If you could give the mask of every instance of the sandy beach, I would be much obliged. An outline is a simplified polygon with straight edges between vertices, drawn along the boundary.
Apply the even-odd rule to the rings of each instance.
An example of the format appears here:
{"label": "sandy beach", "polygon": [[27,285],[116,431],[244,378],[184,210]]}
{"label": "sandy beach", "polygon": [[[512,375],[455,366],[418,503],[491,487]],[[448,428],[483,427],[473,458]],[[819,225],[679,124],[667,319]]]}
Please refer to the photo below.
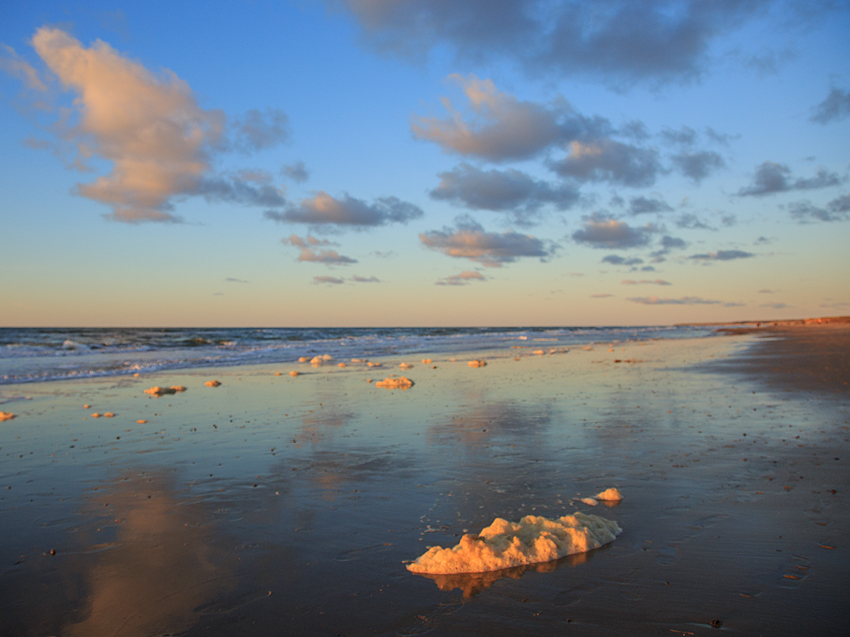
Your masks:
{"label": "sandy beach", "polygon": [[[356,361],[243,366],[95,380],[1,386],[0,409],[16,416],[0,424],[0,631],[4,635],[672,635],[758,635],[841,634],[848,621],[850,450],[850,325],[832,323],[758,328],[710,338],[607,344],[534,355],[534,345],[463,355],[373,359],[380,367]],[[465,532],[476,533],[499,517],[516,521],[526,515],[559,516],[587,512],[616,521],[623,533],[600,549],[543,564],[477,575],[418,575],[404,567],[431,546],[453,546]],[[613,486],[624,499],[592,506],[580,500]],[[407,390],[377,386],[377,382],[404,376],[414,383]],[[153,386],[187,388],[157,397],[144,392]]]}

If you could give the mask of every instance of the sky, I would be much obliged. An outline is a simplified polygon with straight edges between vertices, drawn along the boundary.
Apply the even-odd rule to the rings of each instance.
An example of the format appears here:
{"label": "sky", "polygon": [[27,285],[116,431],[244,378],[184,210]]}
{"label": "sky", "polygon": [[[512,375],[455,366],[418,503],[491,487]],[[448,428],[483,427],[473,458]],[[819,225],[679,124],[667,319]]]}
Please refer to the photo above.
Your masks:
{"label": "sky", "polygon": [[0,14],[0,326],[429,326],[640,325],[850,315],[850,2],[781,0],[258,0],[250,2],[5,2]]}

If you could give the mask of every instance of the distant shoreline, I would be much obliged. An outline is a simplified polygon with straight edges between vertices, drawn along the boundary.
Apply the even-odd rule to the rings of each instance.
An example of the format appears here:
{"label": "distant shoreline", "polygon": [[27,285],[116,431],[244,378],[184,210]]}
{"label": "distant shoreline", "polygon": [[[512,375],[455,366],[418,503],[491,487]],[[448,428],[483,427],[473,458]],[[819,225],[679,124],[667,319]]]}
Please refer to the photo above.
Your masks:
{"label": "distant shoreline", "polygon": [[719,332],[731,334],[740,334],[763,330],[767,331],[773,328],[783,328],[828,325],[850,325],[850,316],[832,316],[830,317],[818,317],[798,319],[772,320],[748,320],[725,322],[702,322],[676,323],[673,327],[683,327],[692,326],[696,327],[715,326],[742,326],[716,330]]}
{"label": "distant shoreline", "polygon": [[770,386],[788,391],[811,391],[844,394],[850,393],[850,317],[827,317],[797,321],[776,321],[750,327],[718,329],[717,333],[730,336],[752,334],[758,337],[749,347],[747,353],[714,365],[724,369],[762,380]]}

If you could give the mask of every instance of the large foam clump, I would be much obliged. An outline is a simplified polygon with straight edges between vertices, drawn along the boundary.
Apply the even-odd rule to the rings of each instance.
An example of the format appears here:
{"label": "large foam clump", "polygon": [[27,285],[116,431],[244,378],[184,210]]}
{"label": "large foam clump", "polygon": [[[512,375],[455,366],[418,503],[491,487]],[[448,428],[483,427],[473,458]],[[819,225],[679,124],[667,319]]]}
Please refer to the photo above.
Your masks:
{"label": "large foam clump", "polygon": [[613,541],[622,530],[617,522],[593,515],[578,513],[555,519],[531,515],[523,517],[517,524],[497,517],[490,526],[483,529],[479,535],[465,534],[454,548],[431,547],[428,551],[406,567],[414,573],[443,574],[488,572],[518,566],[552,561],[569,555],[586,552],[600,547]]}

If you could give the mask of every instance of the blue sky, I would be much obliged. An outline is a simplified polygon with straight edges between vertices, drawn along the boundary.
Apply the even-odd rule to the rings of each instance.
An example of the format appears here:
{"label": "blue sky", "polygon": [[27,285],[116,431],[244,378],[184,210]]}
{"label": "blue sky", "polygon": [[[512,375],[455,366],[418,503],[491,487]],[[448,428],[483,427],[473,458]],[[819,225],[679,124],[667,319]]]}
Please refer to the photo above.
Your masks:
{"label": "blue sky", "polygon": [[805,317],[850,313],[850,70],[850,6],[846,2],[647,0],[595,2],[400,0],[302,0],[272,3],[16,3],[0,10],[0,228],[0,325],[282,325],[521,325],[642,324]]}

